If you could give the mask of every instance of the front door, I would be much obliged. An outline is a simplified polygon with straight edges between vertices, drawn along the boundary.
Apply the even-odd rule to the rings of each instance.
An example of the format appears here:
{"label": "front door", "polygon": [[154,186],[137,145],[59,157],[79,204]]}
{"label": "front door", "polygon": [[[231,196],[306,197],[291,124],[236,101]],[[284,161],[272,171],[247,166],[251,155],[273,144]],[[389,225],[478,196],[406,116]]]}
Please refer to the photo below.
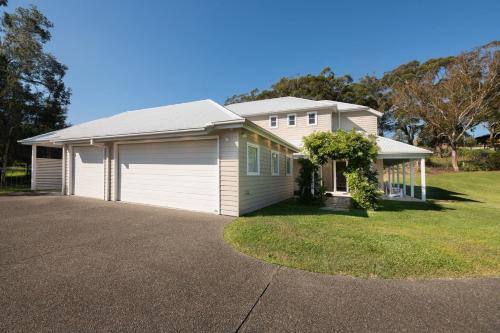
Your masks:
{"label": "front door", "polygon": [[344,173],[346,170],[346,161],[335,161],[336,167],[335,166],[336,187],[336,191],[339,192],[347,192],[347,187],[346,176],[345,178]]}

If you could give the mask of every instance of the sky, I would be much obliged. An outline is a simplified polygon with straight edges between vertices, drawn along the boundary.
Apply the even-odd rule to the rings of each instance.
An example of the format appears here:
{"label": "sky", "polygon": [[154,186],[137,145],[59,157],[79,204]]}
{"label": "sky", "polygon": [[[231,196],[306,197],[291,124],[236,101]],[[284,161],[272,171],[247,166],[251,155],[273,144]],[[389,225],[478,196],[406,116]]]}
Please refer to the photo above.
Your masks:
{"label": "sky", "polygon": [[19,6],[36,5],[54,24],[51,40],[46,48],[69,67],[65,81],[72,90],[71,104],[68,111],[68,122],[76,124],[125,111],[210,98],[222,104],[228,96],[247,92],[254,88],[265,89],[282,77],[304,74],[317,74],[327,65],[338,75],[350,74],[355,80],[366,74],[379,75],[411,60],[425,61],[430,58],[453,55],[500,38],[500,1],[439,1],[322,1],[306,0],[198,1],[184,0],[180,1],[50,0],[39,1],[9,0],[8,12]]}

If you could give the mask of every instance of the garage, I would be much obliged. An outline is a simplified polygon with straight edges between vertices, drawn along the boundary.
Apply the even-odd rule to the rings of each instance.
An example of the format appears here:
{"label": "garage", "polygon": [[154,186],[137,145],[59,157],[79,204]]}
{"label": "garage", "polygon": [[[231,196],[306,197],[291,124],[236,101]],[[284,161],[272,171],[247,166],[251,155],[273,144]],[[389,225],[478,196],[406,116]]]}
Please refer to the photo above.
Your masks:
{"label": "garage", "polygon": [[104,150],[102,147],[92,146],[76,146],[73,148],[74,156],[74,185],[73,194],[79,196],[103,199],[104,197]]}
{"label": "garage", "polygon": [[121,201],[214,213],[219,213],[219,178],[218,145],[217,139],[205,139],[201,140],[157,142],[150,143],[118,144],[119,166],[119,196]]}

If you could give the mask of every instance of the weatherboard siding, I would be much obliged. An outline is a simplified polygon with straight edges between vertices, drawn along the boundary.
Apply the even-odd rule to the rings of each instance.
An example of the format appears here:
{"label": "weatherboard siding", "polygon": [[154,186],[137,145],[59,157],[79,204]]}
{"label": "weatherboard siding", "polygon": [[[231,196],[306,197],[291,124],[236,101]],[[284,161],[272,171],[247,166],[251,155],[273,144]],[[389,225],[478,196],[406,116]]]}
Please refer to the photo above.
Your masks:
{"label": "weatherboard siding", "polygon": [[220,176],[220,212],[222,215],[237,216],[239,215],[239,193],[238,188],[239,174],[238,170],[239,166],[239,130],[228,130],[219,132],[219,154]]}
{"label": "weatherboard siding", "polygon": [[[377,118],[378,117],[367,111],[351,111],[353,112],[341,113],[340,120],[340,127],[345,130],[350,130],[354,128],[356,130],[361,130],[366,132],[370,134],[377,134]],[[335,130],[338,128],[338,115],[334,113],[332,120],[332,129]]]}
{"label": "weatherboard siding", "polygon": [[[239,155],[239,214],[242,215],[253,211],[287,199],[293,196],[294,179],[292,175],[286,176],[286,154],[293,154],[284,147],[277,144],[254,133],[245,130],[241,132],[239,142],[240,146]],[[260,149],[260,175],[252,176],[247,175],[247,142],[259,145]],[[275,176],[271,175],[271,150],[279,151],[279,175]]]}
{"label": "weatherboard siding", "polygon": [[[246,118],[251,121],[285,140],[296,144],[302,141],[302,138],[316,131],[330,131],[332,122],[332,113],[328,110],[317,110],[317,125],[308,125],[307,120],[307,111],[297,112],[291,111],[288,113],[282,113],[276,114],[278,117],[278,128],[270,128],[269,123],[269,117],[273,114],[248,117]],[[288,121],[287,114],[296,114],[296,127],[288,127]]]}

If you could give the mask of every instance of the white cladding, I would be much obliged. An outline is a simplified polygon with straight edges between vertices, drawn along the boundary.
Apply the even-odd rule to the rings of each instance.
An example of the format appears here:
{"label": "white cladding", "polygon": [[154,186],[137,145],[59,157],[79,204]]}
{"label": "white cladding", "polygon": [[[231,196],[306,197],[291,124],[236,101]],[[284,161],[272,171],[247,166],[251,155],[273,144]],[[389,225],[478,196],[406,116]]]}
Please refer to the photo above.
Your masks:
{"label": "white cladding", "polygon": [[119,154],[119,197],[121,201],[215,213],[219,213],[219,173],[217,139],[207,139],[206,140],[178,141],[155,143],[125,144],[118,145]]}
{"label": "white cladding", "polygon": [[104,150],[102,147],[90,146],[76,146],[73,148],[74,154],[74,180],[73,195],[103,199],[104,197],[104,165],[103,161],[104,157]]}

